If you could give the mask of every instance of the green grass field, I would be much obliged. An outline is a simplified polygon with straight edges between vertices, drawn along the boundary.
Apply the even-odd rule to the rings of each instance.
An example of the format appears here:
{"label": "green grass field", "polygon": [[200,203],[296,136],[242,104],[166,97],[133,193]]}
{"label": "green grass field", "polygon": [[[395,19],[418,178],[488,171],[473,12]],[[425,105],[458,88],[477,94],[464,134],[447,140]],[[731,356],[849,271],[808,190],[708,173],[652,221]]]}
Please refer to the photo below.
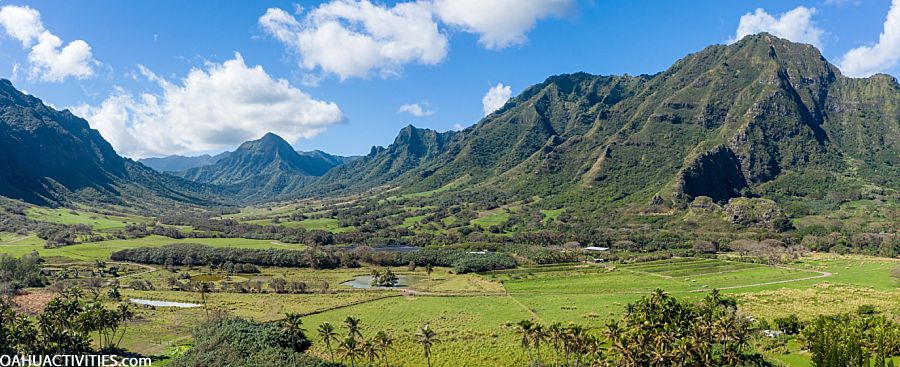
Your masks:
{"label": "green grass field", "polygon": [[115,230],[122,229],[128,224],[145,223],[149,221],[149,218],[134,216],[124,216],[106,215],[84,210],[75,210],[64,208],[53,209],[49,208],[30,208],[25,212],[30,219],[69,225],[80,224],[90,225],[95,231],[104,232],[111,232]]}
{"label": "green grass field", "polygon": [[[312,331],[324,320],[338,325],[347,315],[362,319],[366,337],[384,329],[397,339],[392,366],[425,366],[420,347],[412,338],[417,328],[429,324],[439,332],[441,341],[434,349],[433,366],[486,365],[525,365],[528,359],[518,344],[513,324],[522,319],[531,319],[548,324],[556,321],[580,323],[598,332],[607,321],[621,316],[625,306],[659,288],[687,301],[698,300],[715,288],[736,298],[741,309],[758,319],[770,319],[795,313],[805,320],[816,315],[855,311],[862,304],[872,304],[881,312],[900,315],[900,282],[889,275],[900,261],[860,256],[812,255],[785,266],[773,266],[718,259],[681,258],[630,264],[563,264],[526,267],[490,273],[458,275],[438,267],[429,279],[421,267],[414,272],[400,266],[392,270],[410,279],[409,290],[357,290],[340,284],[370,272],[370,268],[328,270],[263,268],[259,274],[211,277],[234,282],[259,280],[265,282],[277,277],[309,284],[311,294],[238,293],[216,292],[209,296],[208,309],[263,321],[276,321],[287,312],[302,313],[305,329]],[[139,309],[139,316],[125,336],[125,348],[150,355],[163,355],[190,343],[190,330],[206,318],[202,309]],[[136,240],[111,241],[44,250],[37,244],[8,243],[22,236],[7,233],[0,235],[0,252],[18,255],[37,249],[43,255],[79,260],[102,259],[117,249],[190,242],[226,247],[267,248],[304,248],[302,246],[243,239],[194,239],[176,240],[154,236]],[[125,297],[201,303],[198,293],[166,290],[166,279],[186,272],[203,280],[205,268],[175,272],[161,269],[133,277],[156,284],[156,291],[122,290]],[[808,367],[809,356],[790,344],[786,349],[766,355],[785,366]],[[315,342],[312,352],[327,358],[327,353],[314,332],[308,333]],[[322,282],[329,284],[326,293],[321,293]]]}

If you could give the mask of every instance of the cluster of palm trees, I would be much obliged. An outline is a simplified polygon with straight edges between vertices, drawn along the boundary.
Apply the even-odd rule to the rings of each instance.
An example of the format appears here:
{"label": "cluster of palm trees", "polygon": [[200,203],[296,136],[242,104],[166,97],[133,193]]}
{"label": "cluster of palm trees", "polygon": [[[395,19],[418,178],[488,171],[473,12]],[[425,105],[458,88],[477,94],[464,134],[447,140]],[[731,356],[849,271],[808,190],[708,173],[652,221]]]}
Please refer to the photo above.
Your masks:
{"label": "cluster of palm trees", "polygon": [[659,290],[648,296],[626,307],[626,313],[621,321],[608,323],[603,331],[602,338],[591,334],[585,327],[575,324],[563,325],[557,322],[548,327],[530,320],[523,320],[516,324],[520,344],[535,364],[544,365],[541,347],[548,345],[555,351],[553,366],[614,366],[629,367],[650,366],[667,367],[750,366],[762,359],[748,351],[748,343],[752,330],[752,319],[738,312],[734,300],[722,297],[718,291],[713,291],[702,302],[695,304],[679,301]]}
{"label": "cluster of palm trees", "polygon": [[125,333],[128,321],[135,315],[127,303],[119,303],[115,309],[106,308],[99,300],[88,303],[81,302],[80,291],[74,290],[66,293],[72,298],[55,298],[48,303],[42,313],[33,318],[19,314],[8,305],[0,303],[0,354],[72,354],[89,353],[93,351],[91,344],[91,334],[96,333],[100,351],[117,350]]}
{"label": "cluster of palm trees", "polygon": [[348,360],[355,367],[358,360],[368,360],[368,366],[389,365],[389,352],[394,350],[394,340],[387,332],[380,331],[370,338],[365,338],[362,333],[361,320],[352,316],[347,316],[343,322],[343,326],[347,333],[342,337],[334,325],[328,322],[323,322],[316,330],[325,345],[332,361],[336,358],[334,347],[336,343],[338,353],[342,355],[342,362]]}
{"label": "cluster of palm trees", "polygon": [[[360,319],[352,316],[347,316],[343,321],[342,326],[345,332],[341,334],[334,325],[326,321],[319,325],[316,332],[325,345],[330,357],[331,361],[335,361],[335,352],[341,355],[341,362],[349,361],[351,366],[356,366],[358,362],[364,362],[368,366],[390,366],[389,352],[394,351],[395,340],[386,331],[379,331],[370,338],[365,338],[362,332],[362,323]],[[415,335],[416,341],[422,345],[427,364],[431,367],[431,349],[433,345],[439,342],[438,335],[428,324],[417,331]]]}
{"label": "cluster of palm trees", "polygon": [[649,296],[627,306],[622,322],[608,324],[606,333],[610,346],[609,360],[620,366],[626,367],[651,365],[664,367],[707,366],[728,366],[747,365],[759,357],[748,352],[747,347],[752,331],[752,319],[738,311],[733,299],[723,297],[715,290],[697,304],[680,301],[657,289]]}
{"label": "cluster of palm trees", "polygon": [[602,343],[596,336],[588,333],[588,329],[580,325],[574,324],[564,325],[558,321],[546,327],[540,323],[529,320],[522,320],[516,324],[521,346],[532,361],[539,365],[544,365],[543,356],[541,352],[541,345],[548,345],[554,349],[553,366],[585,366],[585,361],[590,361],[601,355]]}

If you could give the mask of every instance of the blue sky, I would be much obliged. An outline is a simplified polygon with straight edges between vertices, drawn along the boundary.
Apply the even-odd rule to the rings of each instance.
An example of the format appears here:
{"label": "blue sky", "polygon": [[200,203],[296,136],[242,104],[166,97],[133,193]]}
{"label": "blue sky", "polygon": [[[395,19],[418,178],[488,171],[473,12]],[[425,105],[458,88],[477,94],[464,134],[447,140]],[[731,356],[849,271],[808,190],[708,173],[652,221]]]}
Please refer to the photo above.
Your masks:
{"label": "blue sky", "polygon": [[[87,119],[124,155],[134,157],[223,151],[270,130],[283,135],[299,150],[319,149],[336,154],[366,154],[373,145],[388,145],[402,127],[408,124],[440,130],[456,129],[476,123],[485,113],[484,96],[501,83],[514,95],[551,75],[581,71],[597,74],[635,74],[660,72],[683,56],[711,44],[730,42],[741,29],[750,33],[765,30],[793,40],[817,44],[832,63],[849,66],[860,77],[877,71],[899,75],[900,30],[883,29],[892,3],[886,0],[757,1],[656,1],[496,0],[492,8],[471,0],[441,0],[413,2],[364,2],[348,0],[283,2],[214,1],[5,1],[0,2],[0,76],[57,108],[69,108]],[[844,58],[850,50],[866,46],[855,56]],[[505,93],[496,93],[494,100],[503,100]]]}

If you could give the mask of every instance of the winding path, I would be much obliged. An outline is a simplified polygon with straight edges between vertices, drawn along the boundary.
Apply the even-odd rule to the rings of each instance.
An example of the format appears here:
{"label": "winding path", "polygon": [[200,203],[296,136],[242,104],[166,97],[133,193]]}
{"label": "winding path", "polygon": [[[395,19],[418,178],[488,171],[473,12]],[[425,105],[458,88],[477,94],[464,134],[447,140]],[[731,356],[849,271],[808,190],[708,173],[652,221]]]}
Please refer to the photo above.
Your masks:
{"label": "winding path", "polygon": [[[774,267],[783,269],[792,270],[805,271],[819,273],[819,275],[810,277],[801,278],[767,282],[745,285],[721,287],[715,289],[721,290],[725,290],[746,288],[750,288],[754,287],[788,283],[804,281],[809,280],[819,279],[829,277],[833,275],[833,273],[821,271],[812,271],[808,270],[796,269],[786,267],[774,266]],[[690,292],[705,292],[709,290],[705,289],[703,290],[695,290]]]}

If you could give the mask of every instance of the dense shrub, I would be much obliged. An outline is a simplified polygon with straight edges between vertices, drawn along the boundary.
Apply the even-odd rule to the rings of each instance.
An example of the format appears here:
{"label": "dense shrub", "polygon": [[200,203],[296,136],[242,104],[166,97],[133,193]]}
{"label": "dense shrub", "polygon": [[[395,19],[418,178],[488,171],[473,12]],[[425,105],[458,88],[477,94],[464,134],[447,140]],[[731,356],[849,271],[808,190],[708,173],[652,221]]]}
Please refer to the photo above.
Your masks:
{"label": "dense shrub", "polygon": [[514,268],[516,264],[515,260],[510,255],[499,253],[492,253],[490,254],[465,254],[457,258],[452,265],[456,273],[461,274],[475,272],[481,272]]}
{"label": "dense shrub", "polygon": [[419,266],[424,266],[428,265],[437,266],[453,267],[455,272],[460,273],[480,272],[494,270],[508,269],[516,267],[516,262],[510,255],[503,253],[471,253],[464,250],[440,248],[427,248],[419,251],[405,254],[401,257],[400,264],[405,264],[413,263]]}
{"label": "dense shrub", "polygon": [[28,287],[38,287],[44,285],[44,279],[41,275],[41,267],[42,261],[36,252],[19,258],[12,257],[6,254],[0,254],[0,283],[8,284],[13,290]]}
{"label": "dense shrub", "polygon": [[884,316],[873,316],[830,315],[818,317],[810,322],[803,331],[803,338],[806,348],[811,352],[813,365],[820,367],[861,367],[894,365],[885,363],[895,357],[900,356],[900,325]]}
{"label": "dense shrub", "polygon": [[160,247],[145,247],[121,250],[111,254],[111,260],[164,265],[190,265],[194,266],[203,265],[221,265],[230,262],[236,264],[249,264],[261,266],[328,268],[336,268],[343,265],[348,266],[354,265],[354,261],[335,252],[319,251],[312,248],[305,250],[226,248],[220,248],[197,244],[173,244]]}
{"label": "dense shrub", "polygon": [[291,347],[289,336],[274,323],[260,323],[240,318],[229,317],[211,320],[195,329],[193,334],[194,340],[193,346],[186,354],[172,361],[172,367],[205,366],[240,367],[261,366],[325,367],[334,365],[303,353],[312,344],[301,331],[297,350]]}

